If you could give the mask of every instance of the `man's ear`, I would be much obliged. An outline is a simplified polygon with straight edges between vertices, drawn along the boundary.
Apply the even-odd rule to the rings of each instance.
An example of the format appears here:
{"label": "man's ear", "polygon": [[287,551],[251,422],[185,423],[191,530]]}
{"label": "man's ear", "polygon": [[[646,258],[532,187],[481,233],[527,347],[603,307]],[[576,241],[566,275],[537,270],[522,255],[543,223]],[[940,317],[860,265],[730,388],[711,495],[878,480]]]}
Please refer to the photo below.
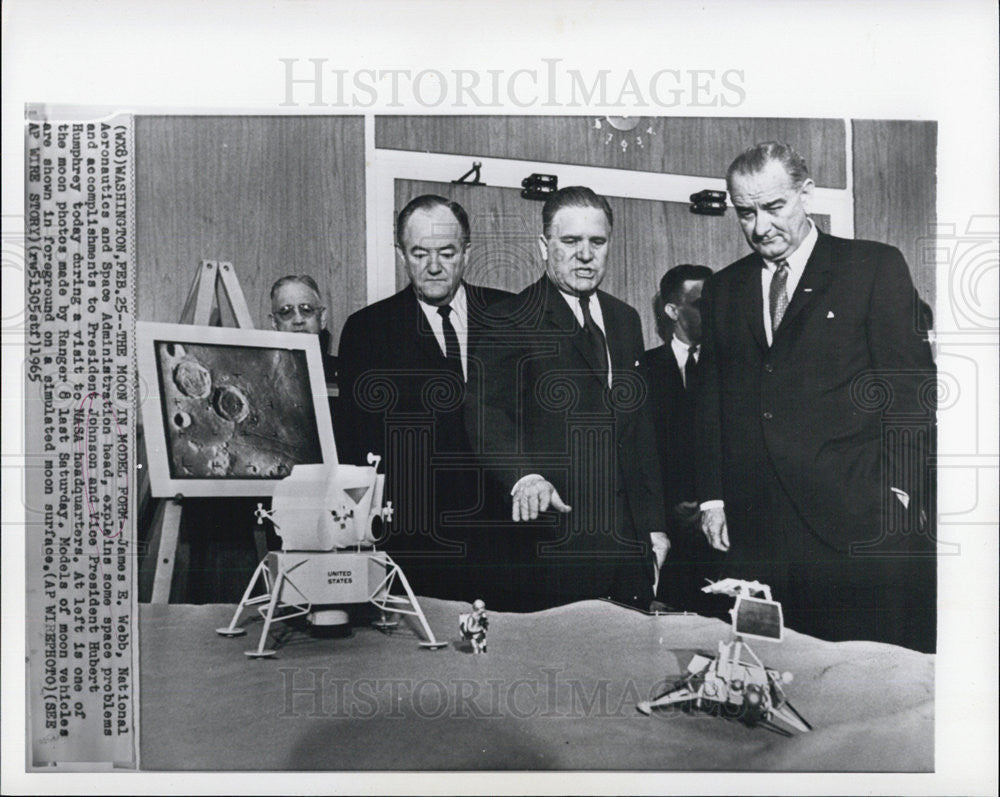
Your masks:
{"label": "man's ear", "polygon": [[467,268],[469,261],[469,254],[471,250],[471,242],[462,245],[461,252],[461,257],[459,279],[461,279],[465,269]]}
{"label": "man's ear", "polygon": [[813,190],[815,186],[814,182],[811,178],[807,178],[800,188],[800,193],[802,197],[802,204],[807,213],[811,211],[811,204],[813,196]]}
{"label": "man's ear", "polygon": [[319,325],[321,330],[326,328],[327,310],[325,306],[320,310]]}
{"label": "man's ear", "polygon": [[541,255],[543,261],[548,261],[548,248],[547,241],[544,235],[540,235],[538,239],[538,244]]}
{"label": "man's ear", "polygon": [[268,317],[270,321],[271,327],[272,329],[277,330],[277,327],[276,320],[273,313],[271,313]]}
{"label": "man's ear", "polygon": [[678,317],[678,309],[676,304],[672,303],[666,303],[664,306],[664,313],[672,322],[676,322]]}

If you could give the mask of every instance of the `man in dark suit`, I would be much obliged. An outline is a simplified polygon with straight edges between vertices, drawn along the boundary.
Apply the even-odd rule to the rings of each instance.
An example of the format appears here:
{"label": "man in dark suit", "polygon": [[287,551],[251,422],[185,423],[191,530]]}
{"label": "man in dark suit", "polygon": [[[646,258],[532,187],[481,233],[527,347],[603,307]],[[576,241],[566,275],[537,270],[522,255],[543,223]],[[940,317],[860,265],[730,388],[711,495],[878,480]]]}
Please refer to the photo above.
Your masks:
{"label": "man in dark suit", "polygon": [[492,308],[496,322],[477,350],[483,364],[481,380],[471,384],[466,416],[470,434],[505,496],[514,528],[497,529],[508,545],[507,594],[501,599],[507,608],[533,610],[584,599],[605,597],[642,609],[650,608],[657,565],[654,549],[663,557],[668,547],[661,486],[643,365],[643,336],[637,311],[598,289],[604,277],[613,219],[608,203],[588,188],[570,186],[549,197],[542,210],[543,230],[540,243],[546,274],[520,294]]}
{"label": "man in dark suit", "polygon": [[933,651],[935,627],[935,553],[927,456],[933,447],[935,368],[928,343],[918,329],[920,302],[900,251],[881,243],[840,239],[820,233],[807,215],[814,186],[804,160],[787,145],[770,142],[753,146],[735,160],[726,175],[733,205],[753,253],[711,277],[702,296],[703,349],[699,370],[699,488],[703,530],[714,547],[729,551],[726,574],[769,582],[791,628],[828,639],[875,639]]}
{"label": "man in dark suit", "polygon": [[710,613],[716,609],[712,597],[700,592],[707,580],[717,579],[720,554],[709,546],[701,532],[695,473],[695,432],[694,399],[701,339],[700,299],[704,283],[713,272],[705,265],[682,264],[669,269],[661,279],[657,302],[658,315],[662,315],[666,344],[646,351],[645,357],[661,472],[671,551],[661,571],[656,599],[670,609]]}
{"label": "man in dark suit", "polygon": [[396,229],[397,249],[411,283],[397,294],[350,315],[343,329],[339,349],[339,406],[335,416],[335,434],[340,462],[365,465],[368,452],[381,456],[386,475],[386,500],[392,501],[395,512],[383,546],[400,563],[417,594],[465,600],[484,596],[470,594],[492,565],[489,536],[470,528],[469,517],[481,504],[482,491],[463,424],[462,409],[468,380],[476,378],[476,363],[469,353],[487,318],[489,306],[510,293],[463,283],[471,243],[468,216],[460,204],[432,194],[413,199],[398,215]]}
{"label": "man in dark suit", "polygon": [[331,334],[326,327],[326,308],[323,304],[319,287],[310,275],[287,275],[275,281],[270,291],[271,307],[270,319],[274,330],[318,335],[323,363],[324,372],[327,382],[335,382],[336,364],[335,359],[330,353]]}

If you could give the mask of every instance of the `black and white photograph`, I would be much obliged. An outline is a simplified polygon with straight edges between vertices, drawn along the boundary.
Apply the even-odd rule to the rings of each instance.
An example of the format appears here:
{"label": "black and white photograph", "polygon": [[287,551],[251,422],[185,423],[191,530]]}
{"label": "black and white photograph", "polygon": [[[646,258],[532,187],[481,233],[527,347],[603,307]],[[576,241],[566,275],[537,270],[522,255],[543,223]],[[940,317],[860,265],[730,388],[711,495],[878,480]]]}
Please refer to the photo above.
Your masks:
{"label": "black and white photograph", "polygon": [[[25,581],[4,580],[4,790],[17,793],[125,788],[122,774],[142,793],[486,792],[507,793],[996,793],[996,686],[998,165],[996,8],[984,3],[661,5],[641,2],[524,6],[316,3],[186,5],[149,4],[151,19],[104,1],[43,3],[69,54],[82,51],[63,25],[92,16],[121,23],[121,64],[102,51],[87,82],[58,58],[61,81],[28,62],[23,44],[5,64],[4,187],[5,278],[4,345],[4,426],[17,415],[19,443],[4,434],[5,566]],[[42,41],[41,17],[15,2],[4,22]],[[948,84],[961,31],[975,80]],[[156,59],[177,73],[138,81],[125,66]],[[193,58],[209,40],[234,51]],[[117,38],[91,18],[95,45]]]}

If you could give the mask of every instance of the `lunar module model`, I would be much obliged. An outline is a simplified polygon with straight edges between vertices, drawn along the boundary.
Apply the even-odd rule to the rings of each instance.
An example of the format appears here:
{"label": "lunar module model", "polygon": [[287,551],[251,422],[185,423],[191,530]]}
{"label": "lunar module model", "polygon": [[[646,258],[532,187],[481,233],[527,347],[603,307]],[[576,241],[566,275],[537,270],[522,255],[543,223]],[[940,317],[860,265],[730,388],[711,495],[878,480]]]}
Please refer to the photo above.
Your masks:
{"label": "lunar module model", "polygon": [[778,721],[797,731],[807,732],[812,729],[808,722],[797,712],[785,696],[783,685],[792,681],[791,672],[781,674],[765,666],[745,641],[747,637],[780,643],[783,635],[783,617],[780,603],[772,600],[769,586],[754,582],[726,579],[704,586],[703,592],[730,595],[736,598],[735,605],[731,611],[733,635],[730,641],[720,641],[716,659],[696,654],[688,666],[688,674],[672,689],[654,700],[639,703],[637,709],[648,716],[654,708],[678,704],[698,708],[714,708],[751,726],[761,726],[785,735],[791,735]]}
{"label": "lunar module model", "polygon": [[[256,649],[244,652],[250,658],[273,656],[276,650],[265,648],[272,624],[302,617],[315,626],[345,625],[349,619],[344,605],[373,603],[382,613],[376,628],[391,628],[397,623],[387,620],[387,614],[415,616],[426,638],[421,647],[440,648],[448,644],[437,640],[401,568],[384,552],[375,550],[375,520],[389,521],[393,512],[391,502],[383,506],[384,476],[377,473],[380,457],[368,454],[369,467],[345,465],[297,465],[275,489],[270,512],[259,503],[256,515],[258,524],[269,518],[282,541],[282,550],[269,552],[258,566],[228,627],[216,629],[222,636],[238,636],[247,633],[239,624],[244,611],[255,606],[265,622]],[[392,588],[398,583],[405,595],[392,593]]]}

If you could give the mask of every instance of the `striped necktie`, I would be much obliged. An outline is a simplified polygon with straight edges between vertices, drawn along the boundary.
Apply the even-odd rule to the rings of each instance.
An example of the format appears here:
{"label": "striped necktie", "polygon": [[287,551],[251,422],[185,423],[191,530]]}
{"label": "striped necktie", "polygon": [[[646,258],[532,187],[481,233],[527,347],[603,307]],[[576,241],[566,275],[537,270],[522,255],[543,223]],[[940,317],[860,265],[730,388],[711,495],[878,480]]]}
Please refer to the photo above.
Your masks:
{"label": "striped necktie", "polygon": [[776,332],[787,309],[789,302],[787,291],[787,282],[789,269],[786,261],[776,261],[776,270],[772,278],[769,294],[769,304],[771,319],[772,338]]}

